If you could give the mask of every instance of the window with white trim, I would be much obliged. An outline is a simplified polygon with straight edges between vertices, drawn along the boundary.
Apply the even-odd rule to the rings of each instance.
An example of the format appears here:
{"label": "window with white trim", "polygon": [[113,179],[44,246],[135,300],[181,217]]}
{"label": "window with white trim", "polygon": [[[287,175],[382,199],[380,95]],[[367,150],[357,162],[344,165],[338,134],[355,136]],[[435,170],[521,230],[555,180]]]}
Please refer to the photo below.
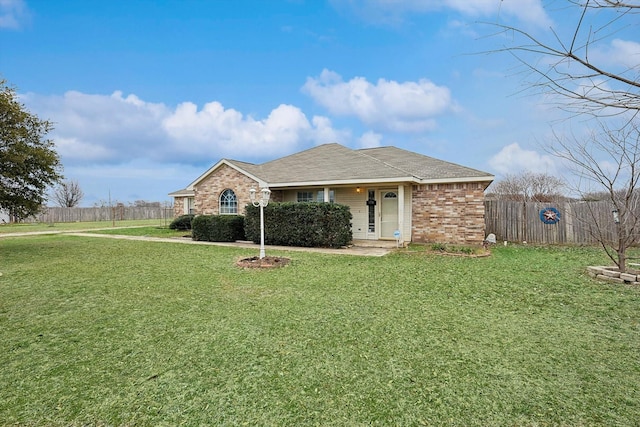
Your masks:
{"label": "window with white trim", "polygon": [[230,189],[226,189],[221,193],[219,201],[220,214],[238,214],[238,204],[236,195],[234,191]]}
{"label": "window with white trim", "polygon": [[298,191],[297,194],[297,202],[312,202],[316,201],[315,195],[313,191]]}
{"label": "window with white trim", "polygon": [[[297,199],[296,197],[297,202],[324,202],[324,190],[319,190],[316,192],[312,190],[306,190],[304,191],[298,191],[297,194]],[[334,191],[330,189],[329,193],[330,203],[334,203]]]}
{"label": "window with white trim", "polygon": [[[317,194],[317,201],[320,202],[324,202],[324,190],[319,190]],[[329,190],[329,201],[330,203],[334,203],[334,190]]]}

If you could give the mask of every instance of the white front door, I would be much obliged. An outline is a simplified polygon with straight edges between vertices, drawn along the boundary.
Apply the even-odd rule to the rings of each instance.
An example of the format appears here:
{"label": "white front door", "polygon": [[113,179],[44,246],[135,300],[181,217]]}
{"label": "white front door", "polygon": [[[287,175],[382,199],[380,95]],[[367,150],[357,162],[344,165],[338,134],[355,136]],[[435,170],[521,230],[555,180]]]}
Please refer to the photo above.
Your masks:
{"label": "white front door", "polygon": [[381,192],[380,227],[380,237],[383,239],[394,239],[394,233],[398,228],[398,196],[397,191],[382,190]]}

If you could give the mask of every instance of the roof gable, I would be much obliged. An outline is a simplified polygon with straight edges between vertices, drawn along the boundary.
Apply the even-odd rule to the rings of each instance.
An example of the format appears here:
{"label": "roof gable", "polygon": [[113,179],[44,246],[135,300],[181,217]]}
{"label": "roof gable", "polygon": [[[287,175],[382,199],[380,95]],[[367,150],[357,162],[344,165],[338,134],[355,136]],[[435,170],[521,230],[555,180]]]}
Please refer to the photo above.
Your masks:
{"label": "roof gable", "polygon": [[187,186],[185,190],[193,190],[197,184],[202,181],[212,173],[219,168],[224,165],[228,166],[258,182],[262,185],[266,186],[266,182],[254,174],[257,166],[253,164],[234,160],[222,159],[206,171],[195,180]]}

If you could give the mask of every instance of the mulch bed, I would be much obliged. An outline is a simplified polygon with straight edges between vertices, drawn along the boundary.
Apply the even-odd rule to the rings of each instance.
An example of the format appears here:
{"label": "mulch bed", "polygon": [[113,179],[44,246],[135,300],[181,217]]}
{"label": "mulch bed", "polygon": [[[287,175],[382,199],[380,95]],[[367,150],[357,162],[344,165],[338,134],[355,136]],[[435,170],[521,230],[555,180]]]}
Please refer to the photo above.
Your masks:
{"label": "mulch bed", "polygon": [[236,262],[236,265],[243,268],[274,268],[283,267],[289,264],[290,260],[289,258],[281,257],[266,256],[261,259],[255,255],[254,257],[246,258],[241,259]]}
{"label": "mulch bed", "polygon": [[491,256],[491,252],[488,250],[484,250],[472,253],[457,252],[453,252],[437,250],[427,250],[428,253],[436,254],[440,255],[457,257],[474,258],[482,258]]}

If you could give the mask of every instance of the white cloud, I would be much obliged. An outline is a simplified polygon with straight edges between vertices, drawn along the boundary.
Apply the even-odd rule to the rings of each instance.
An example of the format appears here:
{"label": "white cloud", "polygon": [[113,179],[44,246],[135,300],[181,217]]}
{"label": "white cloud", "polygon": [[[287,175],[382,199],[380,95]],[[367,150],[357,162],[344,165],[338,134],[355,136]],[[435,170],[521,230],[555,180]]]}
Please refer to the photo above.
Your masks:
{"label": "white cloud", "polygon": [[553,174],[556,170],[556,159],[549,155],[544,155],[532,150],[526,150],[520,147],[518,143],[513,143],[504,147],[495,155],[489,161],[489,165],[496,171],[501,174],[516,174],[526,170],[534,172],[548,173]]}
{"label": "white cloud", "polygon": [[359,144],[361,148],[371,148],[380,147],[383,137],[383,135],[373,132],[369,131],[364,133],[359,139]]}
{"label": "white cloud", "polygon": [[423,14],[448,9],[473,18],[499,16],[514,17],[521,21],[542,27],[549,26],[551,21],[545,11],[541,0],[352,0],[348,3],[341,0],[331,0],[332,4],[339,9],[348,8],[364,19],[378,23],[397,24],[402,21],[405,16],[417,13]]}
{"label": "white cloud", "polygon": [[25,22],[29,19],[29,12],[24,0],[0,0],[0,29],[6,29],[15,30],[20,29]]}
{"label": "white cloud", "polygon": [[75,161],[120,161],[141,156],[157,158],[162,155],[162,145],[166,144],[167,138],[160,128],[160,121],[171,112],[165,105],[145,102],[133,95],[123,97],[121,92],[117,91],[110,95],[85,94],[77,91],[70,91],[61,96],[43,96],[30,93],[20,98],[41,118],[52,121],[55,128],[51,135],[66,160]]}
{"label": "white cloud", "polygon": [[595,64],[611,64],[633,69],[634,67],[638,71],[638,64],[640,64],[640,43],[628,40],[614,39],[608,46],[604,47],[602,46],[589,52],[591,62]]}
{"label": "white cloud", "polygon": [[272,111],[266,119],[257,120],[250,116],[245,116],[235,109],[226,109],[218,102],[207,103],[199,112],[194,103],[186,102],[179,105],[176,110],[162,121],[162,125],[175,145],[180,145],[185,150],[194,154],[203,153],[215,157],[215,153],[222,153],[226,156],[238,154],[244,157],[252,154],[271,155],[289,152],[298,144],[302,142],[302,136],[311,129],[311,125],[302,111],[296,107],[289,105],[281,105]]}
{"label": "white cloud", "polygon": [[309,137],[317,145],[326,143],[335,142],[347,145],[351,139],[351,132],[348,130],[341,130],[334,128],[330,119],[323,116],[314,116],[312,120],[313,129],[312,127]]}
{"label": "white cloud", "polygon": [[91,162],[113,157],[115,155],[110,148],[81,141],[74,137],[69,138],[59,137],[55,139],[55,144],[59,155],[66,159],[85,161]]}
{"label": "white cloud", "polygon": [[246,159],[271,158],[294,151],[302,146],[337,141],[348,144],[350,137],[349,132],[334,129],[329,118],[317,116],[310,122],[302,111],[295,106],[282,104],[271,111],[267,117],[259,119],[244,115],[235,109],[228,109],[218,102],[209,102],[200,109],[192,102],[183,102],[173,109],[161,103],[147,102],[132,94],[125,96],[119,90],[110,95],[85,94],[75,91],[70,91],[61,96],[44,96],[31,93],[21,96],[21,101],[41,118],[53,121],[55,129],[50,136],[54,141],[65,165],[108,162],[117,163],[139,158],[161,162],[170,161],[182,161],[188,163],[214,162],[223,157]]}
{"label": "white cloud", "polygon": [[339,74],[325,69],[318,78],[308,78],[302,90],[309,95],[318,103],[326,108],[333,114],[344,116],[355,116],[364,123],[372,127],[400,132],[421,132],[435,128],[436,123],[433,117],[456,109],[448,88],[436,85],[425,79],[415,82],[400,83],[381,79],[374,85],[360,76],[345,82]]}
{"label": "white cloud", "polygon": [[[502,0],[498,1],[494,0],[444,0],[447,6],[464,14],[475,17],[480,16],[506,15],[515,17],[524,22],[532,23],[541,26],[548,26],[551,22],[544,9],[541,0]],[[432,0],[432,3],[443,3],[440,1],[436,0]]]}

